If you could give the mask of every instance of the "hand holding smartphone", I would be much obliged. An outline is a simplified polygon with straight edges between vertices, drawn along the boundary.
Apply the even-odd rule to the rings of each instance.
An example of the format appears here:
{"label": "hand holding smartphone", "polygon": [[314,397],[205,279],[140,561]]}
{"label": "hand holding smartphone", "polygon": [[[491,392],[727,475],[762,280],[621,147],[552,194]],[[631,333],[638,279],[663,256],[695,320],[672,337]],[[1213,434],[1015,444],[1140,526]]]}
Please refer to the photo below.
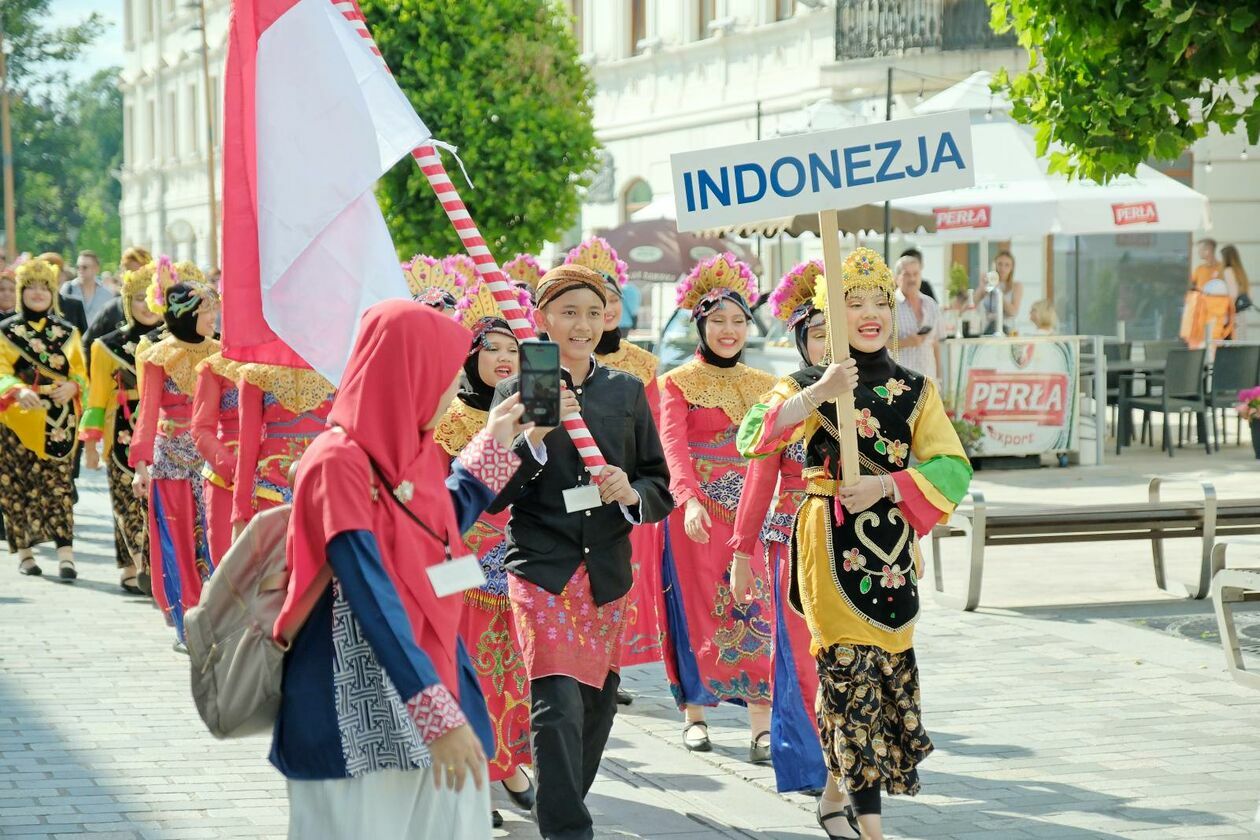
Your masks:
{"label": "hand holding smartphone", "polygon": [[560,425],[561,380],[559,346],[553,342],[527,341],[520,345],[521,358],[520,389],[521,401],[525,408],[523,420],[539,427],[551,428]]}

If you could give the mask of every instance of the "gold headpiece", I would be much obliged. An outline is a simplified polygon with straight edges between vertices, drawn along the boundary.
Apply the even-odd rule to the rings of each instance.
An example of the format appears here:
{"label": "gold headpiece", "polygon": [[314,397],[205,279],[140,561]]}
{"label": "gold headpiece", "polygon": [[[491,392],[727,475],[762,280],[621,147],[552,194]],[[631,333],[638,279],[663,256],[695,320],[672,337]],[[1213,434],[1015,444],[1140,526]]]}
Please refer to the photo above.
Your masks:
{"label": "gold headpiece", "polygon": [[463,275],[457,272],[447,260],[441,260],[422,254],[414,257],[410,263],[404,264],[404,272],[413,298],[429,305],[435,305],[449,296],[451,302],[458,301],[462,294],[465,283]]}
{"label": "gold headpiece", "polygon": [[565,261],[566,264],[581,265],[591,269],[605,277],[618,290],[628,282],[628,265],[618,257],[616,250],[603,237],[593,236],[569,251]]}
{"label": "gold headpiece", "polygon": [[783,277],[770,296],[768,303],[775,318],[791,325],[798,310],[807,305],[812,305],[815,292],[815,280],[823,274],[824,268],[822,261],[815,259],[799,264]]}
{"label": "gold headpiece", "polygon": [[[897,287],[891,271],[879,254],[868,248],[858,248],[849,254],[844,261],[842,269],[843,290],[846,294],[854,290],[875,290],[884,292],[895,307]],[[825,277],[819,274],[815,281],[814,306],[822,311],[826,311],[827,297]]]}
{"label": "gold headpiece", "polygon": [[120,293],[121,297],[126,300],[137,294],[145,292],[151,284],[157,264],[151,260],[144,265],[136,269],[123,272]]}
{"label": "gold headpiece", "polygon": [[31,286],[44,286],[56,295],[59,285],[59,272],[54,265],[44,260],[36,258],[23,261],[15,268],[15,276],[17,291],[19,298],[24,289]]}
{"label": "gold headpiece", "polygon": [[503,266],[503,271],[511,281],[525,286],[536,291],[543,274],[545,273],[541,265],[533,255],[523,253],[518,255]]}
{"label": "gold headpiece", "polygon": [[676,292],[677,306],[694,313],[697,306],[707,300],[731,292],[739,293],[749,308],[756,303],[758,297],[756,280],[748,265],[739,260],[729,251],[700,262],[678,286]]}
{"label": "gold headpiece", "polygon": [[[488,284],[483,281],[479,281],[466,291],[456,307],[456,316],[463,326],[471,330],[484,319],[503,319],[502,311]],[[513,291],[520,305],[527,313],[532,307],[528,292],[514,287]]]}
{"label": "gold headpiece", "polygon": [[455,254],[444,258],[445,269],[448,273],[452,273],[461,278],[461,286],[466,288],[472,285],[478,278],[475,262],[466,254]]}

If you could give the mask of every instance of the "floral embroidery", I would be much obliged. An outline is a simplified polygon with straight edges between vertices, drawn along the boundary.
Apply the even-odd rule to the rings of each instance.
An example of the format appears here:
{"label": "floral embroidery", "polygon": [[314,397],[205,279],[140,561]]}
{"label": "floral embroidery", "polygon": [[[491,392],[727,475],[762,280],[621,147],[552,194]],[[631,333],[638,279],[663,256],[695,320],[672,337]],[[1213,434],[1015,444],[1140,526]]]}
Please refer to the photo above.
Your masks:
{"label": "floral embroidery", "polygon": [[66,330],[59,326],[54,325],[47,331],[51,339],[59,339],[64,337],[68,334]]}
{"label": "floral embroidery", "polygon": [[132,438],[130,431],[124,429],[117,434],[117,441],[120,445],[129,446]]}
{"label": "floral embroidery", "polygon": [[876,394],[885,400],[887,404],[891,405],[896,398],[911,390],[909,386],[903,380],[889,379],[885,385],[876,386],[873,390]]}
{"label": "floral embroidery", "polygon": [[879,419],[873,416],[870,409],[863,409],[856,414],[856,421],[858,434],[863,437],[868,438],[876,437],[880,428],[880,424]]}
{"label": "floral embroidery", "polygon": [[[844,561],[843,567],[845,571],[854,571],[860,569],[864,569],[866,565],[866,559],[857,548],[847,550],[843,553]],[[885,565],[885,569],[889,568]]]}
{"label": "floral embroidery", "polygon": [[895,566],[884,565],[882,571],[880,583],[884,588],[899,588],[905,584],[906,580],[905,576],[900,568]]}
{"label": "floral embroidery", "polygon": [[412,482],[405,480],[393,489],[394,496],[401,502],[406,503],[410,501],[414,496],[414,486]]}
{"label": "floral embroidery", "polygon": [[61,354],[52,354],[49,358],[49,364],[55,368],[59,368],[65,365],[67,359]]}
{"label": "floral embroidery", "polygon": [[47,346],[41,339],[31,339],[29,342],[29,346],[36,354],[44,354],[47,350]]}

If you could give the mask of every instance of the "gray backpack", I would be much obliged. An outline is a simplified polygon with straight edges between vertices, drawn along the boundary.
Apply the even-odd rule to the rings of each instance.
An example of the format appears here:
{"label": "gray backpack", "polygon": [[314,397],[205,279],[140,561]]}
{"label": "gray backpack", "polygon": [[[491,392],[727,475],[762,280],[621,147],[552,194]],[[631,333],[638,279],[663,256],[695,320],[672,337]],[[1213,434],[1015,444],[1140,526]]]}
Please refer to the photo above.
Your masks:
{"label": "gray backpack", "polygon": [[286,556],[286,541],[291,506],[285,505],[257,514],[227,552],[201,592],[199,605],[189,610],[185,620],[186,642],[191,661],[191,689],[199,714],[211,733],[218,738],[237,738],[261,733],[272,729],[280,704],[284,647],[273,640],[273,628],[286,598],[289,575]]}

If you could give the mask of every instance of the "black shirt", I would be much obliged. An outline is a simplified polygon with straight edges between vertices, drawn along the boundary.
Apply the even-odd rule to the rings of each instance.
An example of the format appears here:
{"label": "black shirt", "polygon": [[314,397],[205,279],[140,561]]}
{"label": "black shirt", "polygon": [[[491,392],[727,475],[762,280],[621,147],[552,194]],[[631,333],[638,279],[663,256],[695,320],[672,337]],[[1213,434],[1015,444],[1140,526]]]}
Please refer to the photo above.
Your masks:
{"label": "black shirt", "polygon": [[[625,595],[632,585],[630,534],[632,526],[619,504],[606,504],[591,510],[567,513],[563,492],[591,480],[566,430],[559,426],[544,438],[547,454],[546,465],[538,465],[527,440],[521,438],[514,448],[523,461],[519,471],[487,509],[493,514],[512,506],[508,528],[506,566],[508,571],[554,594],[561,593],[582,562],[586,562],[595,603],[601,606]],[[641,381],[632,375],[594,364],[592,372],[581,385],[574,387],[586,425],[608,463],[624,470],[640,498],[640,506],[630,509],[642,523],[662,521],[673,509],[665,457]],[[496,404],[519,390],[517,377],[502,381],[496,391]]]}

